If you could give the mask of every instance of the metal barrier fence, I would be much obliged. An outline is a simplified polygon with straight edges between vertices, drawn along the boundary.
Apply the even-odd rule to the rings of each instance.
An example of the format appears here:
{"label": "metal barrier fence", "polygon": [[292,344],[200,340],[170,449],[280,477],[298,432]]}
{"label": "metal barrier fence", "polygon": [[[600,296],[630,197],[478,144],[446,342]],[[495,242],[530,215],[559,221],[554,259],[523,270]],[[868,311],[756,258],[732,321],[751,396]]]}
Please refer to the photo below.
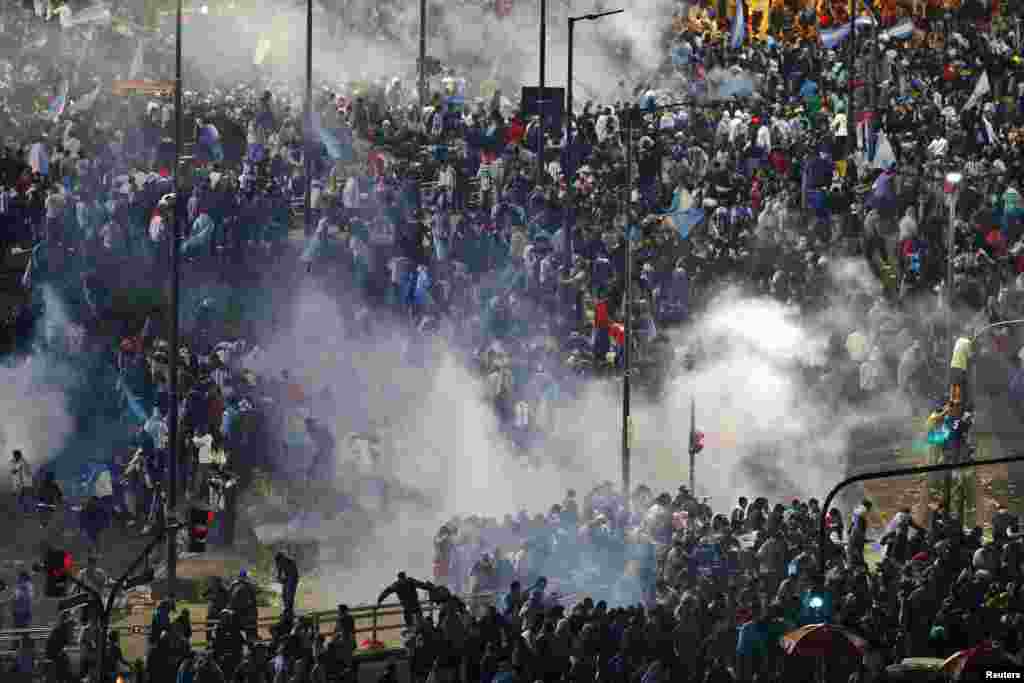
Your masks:
{"label": "metal barrier fence", "polygon": [[[399,603],[387,603],[380,605],[368,605],[352,608],[348,611],[356,623],[356,644],[362,649],[361,644],[365,639],[373,643],[382,642],[380,637],[386,633],[400,634],[404,628],[404,611]],[[14,656],[23,637],[27,635],[37,645],[36,652],[40,652],[39,644],[44,644],[53,629],[52,625],[25,629],[0,630],[0,658]],[[334,633],[337,611],[296,612],[296,619],[308,619],[312,621],[316,633],[327,635]],[[111,630],[118,633],[123,644],[126,640],[141,639],[148,640],[151,630],[150,625],[121,625],[111,627]],[[195,647],[206,645],[208,632],[216,626],[217,620],[191,621],[192,631],[191,645]],[[460,596],[471,609],[483,609],[495,603],[499,593],[480,593],[482,594]],[[259,641],[263,642],[271,640],[271,630],[280,620],[280,616],[267,616],[258,618],[256,627]],[[434,616],[439,608],[439,604],[426,600],[423,604],[424,615]],[[385,647],[384,650],[400,653],[404,647]],[[76,646],[65,649],[70,654],[76,654],[80,649]],[[359,638],[368,634],[369,638]]]}

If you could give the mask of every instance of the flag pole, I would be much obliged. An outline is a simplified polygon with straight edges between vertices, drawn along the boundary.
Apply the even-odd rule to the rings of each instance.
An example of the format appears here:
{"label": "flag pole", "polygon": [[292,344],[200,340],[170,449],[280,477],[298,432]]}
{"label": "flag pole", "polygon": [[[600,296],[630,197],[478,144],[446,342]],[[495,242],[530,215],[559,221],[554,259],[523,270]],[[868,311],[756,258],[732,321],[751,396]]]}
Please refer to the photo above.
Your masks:
{"label": "flag pole", "polygon": [[691,412],[689,444],[689,483],[692,497],[696,498],[695,479],[695,452],[694,443],[696,434],[695,423],[695,398],[691,398]]}

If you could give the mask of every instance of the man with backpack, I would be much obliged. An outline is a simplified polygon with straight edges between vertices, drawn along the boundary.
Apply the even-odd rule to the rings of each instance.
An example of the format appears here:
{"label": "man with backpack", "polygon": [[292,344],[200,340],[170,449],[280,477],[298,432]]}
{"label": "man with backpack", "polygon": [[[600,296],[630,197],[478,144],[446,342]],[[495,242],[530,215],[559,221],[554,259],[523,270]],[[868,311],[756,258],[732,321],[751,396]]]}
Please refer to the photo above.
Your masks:
{"label": "man with backpack", "polygon": [[249,579],[247,571],[243,569],[236,580],[232,583],[229,589],[229,607],[234,614],[242,630],[251,641],[255,641],[257,634],[258,609],[257,604],[257,592],[255,587]]}

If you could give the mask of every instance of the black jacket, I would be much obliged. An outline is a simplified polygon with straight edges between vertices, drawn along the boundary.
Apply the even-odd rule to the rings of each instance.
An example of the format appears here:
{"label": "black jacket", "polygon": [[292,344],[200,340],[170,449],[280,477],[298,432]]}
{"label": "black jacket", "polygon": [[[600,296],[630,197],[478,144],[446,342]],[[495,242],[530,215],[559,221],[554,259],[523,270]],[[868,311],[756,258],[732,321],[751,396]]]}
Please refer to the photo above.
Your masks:
{"label": "black jacket", "polygon": [[384,590],[380,595],[378,599],[378,603],[382,602],[389,596],[393,594],[397,596],[403,607],[409,608],[419,606],[419,601],[418,590],[430,590],[430,585],[424,582],[408,577],[404,579],[398,579]]}

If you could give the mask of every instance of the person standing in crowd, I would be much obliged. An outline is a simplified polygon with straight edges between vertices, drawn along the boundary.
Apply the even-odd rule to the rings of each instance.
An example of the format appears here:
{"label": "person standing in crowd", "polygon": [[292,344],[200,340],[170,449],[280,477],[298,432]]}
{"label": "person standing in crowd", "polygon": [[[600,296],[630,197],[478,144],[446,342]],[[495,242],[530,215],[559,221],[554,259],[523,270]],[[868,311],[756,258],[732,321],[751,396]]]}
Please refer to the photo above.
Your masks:
{"label": "person standing in crowd", "polygon": [[44,529],[49,529],[51,521],[56,517],[57,521],[63,520],[64,510],[63,511],[64,497],[63,491],[52,471],[44,471],[42,482],[39,486],[37,495],[41,508],[39,513],[40,523]]}
{"label": "person standing in crowd", "polygon": [[848,562],[854,566],[865,566],[864,546],[867,542],[867,535],[869,527],[869,518],[872,508],[872,502],[865,499],[854,511],[850,524],[848,535],[848,548],[847,552]]}
{"label": "person standing in crowd", "polygon": [[17,578],[12,605],[12,613],[14,628],[19,629],[30,628],[32,624],[33,608],[35,595],[31,575],[24,571],[20,571]]}
{"label": "person standing in crowd", "polygon": [[[101,596],[105,596],[108,586],[109,579],[105,571],[99,567],[96,554],[90,554],[87,559],[86,567],[79,572],[78,581],[84,586],[76,586],[75,593],[85,592],[85,587],[90,588]],[[103,606],[91,603],[84,607],[81,613],[81,620],[83,624],[92,622],[98,619],[100,610]]]}
{"label": "person standing in crowd", "polygon": [[30,510],[30,501],[32,494],[32,476],[31,469],[20,450],[12,451],[11,473],[13,489],[16,497],[19,509],[26,513]]}
{"label": "person standing in crowd", "polygon": [[[227,588],[224,584],[224,580],[220,576],[210,577],[204,596],[207,602],[207,620],[208,624],[214,623],[222,612],[229,607],[230,599],[230,595]],[[207,629],[207,640],[212,642],[213,632],[213,628],[211,624]]]}
{"label": "person standing in crowd", "polygon": [[294,616],[294,606],[299,580],[299,571],[295,559],[279,551],[275,556],[275,576],[282,589],[282,604],[283,608],[282,619],[289,622]]}
{"label": "person standing in crowd", "polygon": [[238,623],[238,626],[250,640],[255,640],[257,633],[258,611],[256,588],[250,579],[247,570],[243,569],[228,589],[230,609]]}

